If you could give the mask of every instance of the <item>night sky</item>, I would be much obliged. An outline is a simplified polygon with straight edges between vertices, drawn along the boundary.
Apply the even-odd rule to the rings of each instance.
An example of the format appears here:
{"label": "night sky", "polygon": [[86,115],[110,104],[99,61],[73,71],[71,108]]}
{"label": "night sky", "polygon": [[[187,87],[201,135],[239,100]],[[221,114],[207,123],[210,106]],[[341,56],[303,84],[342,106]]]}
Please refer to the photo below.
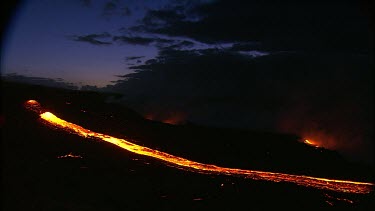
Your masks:
{"label": "night sky", "polygon": [[[151,13],[164,9],[171,11],[177,2],[169,1],[51,1],[30,0],[19,4],[6,34],[4,44],[4,58],[2,64],[3,74],[16,73],[27,76],[32,76],[54,78],[61,78],[68,82],[72,82],[79,86],[84,85],[94,85],[102,87],[117,79],[114,75],[121,75],[132,72],[129,68],[129,64],[143,62],[157,56],[159,48],[175,45],[179,45],[193,48],[211,48],[222,43],[202,43],[183,34],[170,36],[166,34],[154,33],[150,31],[137,31],[130,28],[140,26],[147,22]],[[188,7],[201,4],[197,2]],[[137,59],[131,58],[142,57]]]}
{"label": "night sky", "polygon": [[53,1],[31,0],[21,2],[14,14],[4,40],[2,68],[2,74],[13,73],[29,76],[60,78],[78,85],[94,85],[102,87],[117,79],[114,75],[122,75],[132,72],[129,66],[154,58],[162,49],[169,48],[178,50],[185,49],[230,49],[246,55],[259,56],[284,52],[329,51],[362,54],[369,54],[369,29],[367,5],[356,1],[341,3],[341,1],[281,1],[249,1],[245,3],[238,1],[124,1],[99,1],[83,0]]}
{"label": "night sky", "polygon": [[1,75],[15,74],[19,77],[49,78],[85,89],[121,92],[124,96],[121,101],[131,106],[148,118],[163,121],[181,122],[186,121],[222,127],[238,127],[294,133],[314,139],[325,147],[339,150],[367,161],[373,159],[373,111],[373,33],[370,1],[333,1],[307,0],[261,1],[211,0],[191,1],[169,0],[162,1],[102,0],[71,0],[61,1],[31,0],[19,4],[3,37]]}

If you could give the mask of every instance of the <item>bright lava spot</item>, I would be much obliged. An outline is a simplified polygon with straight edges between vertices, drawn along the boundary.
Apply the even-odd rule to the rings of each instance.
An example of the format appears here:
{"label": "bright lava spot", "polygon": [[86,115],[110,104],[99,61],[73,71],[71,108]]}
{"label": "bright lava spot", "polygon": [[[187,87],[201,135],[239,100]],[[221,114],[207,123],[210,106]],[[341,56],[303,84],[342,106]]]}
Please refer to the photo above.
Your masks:
{"label": "bright lava spot", "polygon": [[305,143],[312,146],[319,147],[316,143],[308,139],[305,139],[304,142]]}
{"label": "bright lava spot", "polygon": [[42,114],[41,113],[41,117],[44,119],[51,119],[52,121],[52,119],[56,120],[57,118],[55,115],[50,112],[46,112]]}
{"label": "bright lava spot", "polygon": [[63,158],[77,158],[82,159],[83,157],[79,155],[75,155],[71,153],[68,154],[56,157],[60,159]]}
{"label": "bright lava spot", "polygon": [[307,139],[306,138],[304,142],[311,145],[314,143],[311,142]]}
{"label": "bright lava spot", "polygon": [[40,114],[42,109],[41,110],[41,105],[35,100],[28,100],[27,102],[26,100],[25,106],[27,109],[35,112],[39,114]]}
{"label": "bright lava spot", "polygon": [[57,117],[53,114],[49,112],[45,112],[39,115],[45,121],[50,124],[61,128],[68,132],[77,134],[78,135],[89,138],[96,138],[108,142],[128,151],[138,154],[158,159],[176,166],[177,167],[181,167],[185,170],[195,171],[200,173],[217,174],[242,176],[243,177],[256,180],[263,180],[277,182],[288,182],[307,187],[313,187],[313,188],[330,190],[339,192],[356,193],[364,194],[372,191],[374,184],[370,183],[340,180],[313,177],[301,175],[294,175],[290,174],[269,172],[250,170],[222,167],[210,164],[206,164],[193,161],[187,159],[149,148],[134,144],[124,139],[117,138],[104,134],[94,132],[72,123],[66,121]]}
{"label": "bright lava spot", "polygon": [[28,100],[27,103],[30,104],[38,104],[38,102],[34,100]]}

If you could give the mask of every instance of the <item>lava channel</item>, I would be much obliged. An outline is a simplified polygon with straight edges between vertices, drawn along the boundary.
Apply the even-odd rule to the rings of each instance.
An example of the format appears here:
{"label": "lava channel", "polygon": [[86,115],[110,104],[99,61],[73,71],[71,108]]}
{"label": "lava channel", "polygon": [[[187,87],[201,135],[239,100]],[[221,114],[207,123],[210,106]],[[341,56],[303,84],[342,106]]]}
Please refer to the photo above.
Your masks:
{"label": "lava channel", "polygon": [[281,173],[250,170],[222,167],[210,164],[206,164],[193,161],[180,157],[129,142],[129,141],[104,134],[95,132],[73,123],[64,120],[54,115],[53,113],[45,111],[41,108],[40,104],[33,100],[26,101],[26,106],[28,109],[38,113],[43,120],[47,123],[60,128],[68,132],[76,134],[86,138],[96,138],[106,142],[108,142],[128,151],[138,154],[158,159],[187,170],[203,173],[228,175],[239,176],[246,178],[257,180],[262,180],[276,182],[284,182],[293,183],[302,186],[326,190],[330,190],[338,192],[365,194],[371,192],[375,184],[371,183],[321,178],[302,175],[296,175]]}

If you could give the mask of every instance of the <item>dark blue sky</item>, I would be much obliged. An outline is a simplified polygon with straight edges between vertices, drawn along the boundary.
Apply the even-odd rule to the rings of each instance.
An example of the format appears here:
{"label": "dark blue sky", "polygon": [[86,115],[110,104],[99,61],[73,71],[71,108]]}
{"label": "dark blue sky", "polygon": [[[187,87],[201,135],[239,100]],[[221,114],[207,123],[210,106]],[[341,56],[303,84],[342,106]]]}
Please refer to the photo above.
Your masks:
{"label": "dark blue sky", "polygon": [[[68,0],[49,1],[39,0],[28,0],[21,4],[15,13],[5,38],[3,53],[4,57],[2,64],[2,74],[15,73],[27,76],[33,76],[51,78],[60,78],[78,85],[94,85],[102,87],[117,79],[116,75],[122,75],[132,72],[128,68],[129,64],[139,63],[155,57],[162,42],[153,42],[135,43],[114,41],[114,36],[126,35],[132,37],[143,37],[155,39],[160,38],[171,40],[193,40],[187,37],[162,35],[154,33],[128,31],[127,28],[138,25],[149,10],[156,10],[168,7],[172,1],[147,1],[125,0],[119,1],[97,0],[90,1]],[[110,35],[92,39],[98,39],[104,42],[108,41],[108,44],[91,42],[82,36],[101,35],[109,34]],[[195,45],[190,48],[205,48],[210,45],[194,41]],[[129,57],[139,57],[143,57],[134,61],[125,59]],[[207,1],[199,1],[204,3]]]}
{"label": "dark blue sky", "polygon": [[[121,45],[109,45],[103,46],[80,42],[76,42],[68,38],[68,36],[107,32],[114,33],[118,32],[120,28],[132,25],[145,11],[145,7],[155,7],[160,5],[149,2],[150,3],[139,4],[135,1],[130,1],[124,2],[124,5],[131,5],[132,13],[128,15],[118,14],[104,14],[106,1],[95,1],[88,5],[84,5],[79,1],[51,1],[31,0],[19,5],[19,6],[8,32],[4,50],[3,73],[10,73],[15,72],[23,75],[56,78],[62,78],[69,82],[103,86],[116,79],[114,75],[122,74],[130,71],[126,67],[124,60],[125,56],[137,56],[141,55],[150,58],[155,56],[157,52],[156,48],[147,46]],[[117,8],[116,12],[121,9]]]}

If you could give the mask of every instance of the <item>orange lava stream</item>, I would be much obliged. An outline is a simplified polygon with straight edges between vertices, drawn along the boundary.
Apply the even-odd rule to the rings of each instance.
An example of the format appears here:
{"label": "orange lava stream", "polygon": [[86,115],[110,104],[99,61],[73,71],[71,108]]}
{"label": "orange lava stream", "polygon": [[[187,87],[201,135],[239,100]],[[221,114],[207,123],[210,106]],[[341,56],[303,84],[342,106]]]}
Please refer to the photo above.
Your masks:
{"label": "orange lava stream", "polygon": [[313,142],[311,140],[305,139],[304,142],[305,143],[312,146],[319,147],[318,145],[317,145]]}
{"label": "orange lava stream", "polygon": [[304,142],[310,145],[312,145],[314,144],[310,141],[306,139]]}
{"label": "orange lava stream", "polygon": [[61,128],[72,133],[77,134],[86,138],[97,138],[115,145],[131,152],[142,155],[151,157],[182,167],[187,170],[194,170],[202,173],[206,173],[230,175],[235,175],[256,180],[263,180],[277,182],[288,182],[307,187],[311,187],[321,189],[325,189],[339,192],[354,193],[359,193],[363,194],[371,192],[373,189],[374,184],[370,183],[350,181],[330,179],[312,177],[301,175],[294,175],[282,173],[278,173],[230,168],[222,167],[210,164],[206,164],[193,161],[156,150],[138,145],[125,140],[117,138],[107,135],[91,131],[80,126],[66,121],[57,117],[53,114],[49,112],[40,113],[40,117],[47,122],[53,125]]}

